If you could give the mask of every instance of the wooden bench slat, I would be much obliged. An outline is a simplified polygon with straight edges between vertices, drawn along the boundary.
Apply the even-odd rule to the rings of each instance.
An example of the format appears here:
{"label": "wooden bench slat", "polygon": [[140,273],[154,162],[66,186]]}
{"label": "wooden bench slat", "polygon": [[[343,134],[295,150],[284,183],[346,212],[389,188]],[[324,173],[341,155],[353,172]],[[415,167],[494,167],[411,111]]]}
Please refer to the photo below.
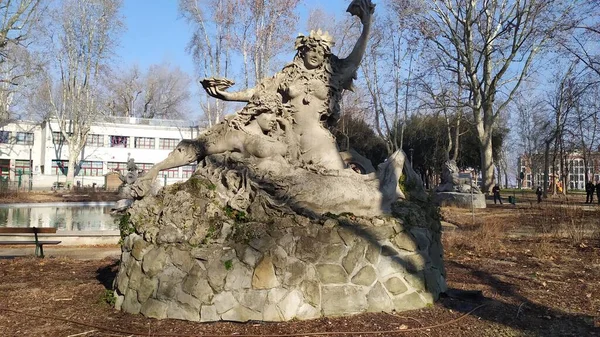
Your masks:
{"label": "wooden bench slat", "polygon": [[[36,241],[0,241],[0,245],[25,245],[36,244]],[[50,245],[59,244],[63,241],[38,241],[37,244],[46,244]]]}
{"label": "wooden bench slat", "polygon": [[56,233],[57,229],[55,228],[43,227],[45,228],[23,227],[0,227],[0,233],[9,234],[17,234],[21,233],[25,234],[29,233],[32,234],[36,232],[36,230],[38,234],[43,233]]}

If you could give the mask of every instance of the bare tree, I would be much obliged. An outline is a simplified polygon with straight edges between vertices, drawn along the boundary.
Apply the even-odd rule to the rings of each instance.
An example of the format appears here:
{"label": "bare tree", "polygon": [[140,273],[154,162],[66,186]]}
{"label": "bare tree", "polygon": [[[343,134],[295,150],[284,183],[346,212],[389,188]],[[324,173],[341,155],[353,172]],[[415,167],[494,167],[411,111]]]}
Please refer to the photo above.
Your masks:
{"label": "bare tree", "polygon": [[[197,0],[179,0],[179,11],[194,31],[187,47],[193,58],[198,79],[214,76],[223,76],[227,77],[229,73],[231,44],[230,37],[236,15],[232,12],[237,8],[232,0],[212,0],[208,2]],[[225,109],[224,102],[206,97],[199,103],[209,126],[218,123],[223,116]]]}
{"label": "bare tree", "polygon": [[415,49],[409,48],[417,43],[408,35],[409,31],[393,18],[388,16],[378,16],[374,24],[370,39],[370,43],[361,66],[364,77],[364,82],[370,97],[371,108],[374,113],[375,127],[378,135],[385,140],[389,154],[403,146],[403,134],[410,107],[410,96],[411,80],[414,76],[412,63]]}
{"label": "bare tree", "polygon": [[72,184],[91,125],[95,117],[101,114],[105,104],[101,95],[101,74],[115,45],[117,34],[122,26],[119,14],[121,0],[89,0],[84,2],[75,0],[65,0],[52,14],[51,39],[50,43],[54,46],[54,56],[58,78],[53,84],[49,76],[45,88],[47,92],[47,117],[56,119],[69,151],[67,182]]}
{"label": "bare tree", "polygon": [[39,20],[38,20],[46,1],[38,0],[5,0],[0,2],[0,121],[2,123],[10,118],[10,111],[20,88],[26,85],[25,80],[37,72],[36,65],[32,63],[32,58],[26,46],[32,41],[31,34]]}
{"label": "bare tree", "polygon": [[159,65],[152,65],[148,70],[144,79],[140,104],[144,104],[139,114],[142,118],[150,118],[173,119],[182,118],[188,115],[188,101],[190,97],[190,92],[189,87],[191,83],[191,78],[178,67],[172,67],[168,64],[163,64]]}
{"label": "bare tree", "polygon": [[536,57],[548,47],[550,41],[562,32],[577,25],[582,19],[583,15],[577,15],[591,5],[588,1],[518,0],[487,1],[479,0],[449,0],[427,1],[415,0],[427,9],[414,16],[419,20],[415,25],[430,42],[435,45],[445,61],[443,66],[464,74],[464,84],[469,93],[469,103],[478,137],[481,156],[482,178],[482,187],[486,192],[492,188],[494,172],[492,148],[492,133],[499,116],[506,108],[526,78]]}
{"label": "bare tree", "polygon": [[106,80],[109,93],[109,98],[107,104],[107,114],[112,116],[135,117],[135,104],[139,96],[143,92],[142,75],[139,66],[135,65],[126,70],[120,69],[111,71]]}
{"label": "bare tree", "polygon": [[[242,59],[243,64],[244,84],[247,88],[270,74],[276,64],[275,59],[283,50],[287,50],[298,19],[294,10],[300,1],[296,0],[213,0],[206,2],[198,0],[179,0],[179,11],[194,29],[194,33],[188,47],[195,61],[198,77],[227,76],[231,73],[230,66],[231,58],[237,53]],[[200,103],[209,126],[219,122],[226,108],[226,103],[212,99],[206,98]]]}

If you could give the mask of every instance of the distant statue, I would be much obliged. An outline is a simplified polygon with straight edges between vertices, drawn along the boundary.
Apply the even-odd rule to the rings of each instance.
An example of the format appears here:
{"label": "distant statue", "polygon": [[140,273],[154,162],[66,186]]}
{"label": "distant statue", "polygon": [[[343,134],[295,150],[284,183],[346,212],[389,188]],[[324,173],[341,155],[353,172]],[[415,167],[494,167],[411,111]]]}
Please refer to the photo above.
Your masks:
{"label": "distant statue", "polygon": [[167,158],[153,167],[132,186],[133,197],[143,197],[160,171],[197,162],[212,154],[234,152],[260,159],[268,158],[297,167],[301,166],[323,171],[332,170],[342,170],[347,168],[340,155],[334,137],[328,129],[336,123],[340,114],[339,104],[344,89],[350,89],[365,51],[375,6],[368,0],[356,0],[348,8],[348,12],[359,17],[363,25],[362,33],[349,56],[341,59],[332,54],[333,39],[329,34],[320,30],[310,32],[309,36],[299,35],[295,43],[296,55],[293,61],[272,77],[261,81],[256,87],[236,92],[225,91],[235,83],[227,79],[212,78],[204,79],[201,83],[209,95],[222,100],[247,102],[246,106],[234,116],[204,132],[193,140],[183,140]]}
{"label": "distant statue", "polygon": [[462,180],[459,175],[459,170],[455,160],[447,160],[442,168],[441,179],[441,184],[436,188],[435,192],[450,192],[469,193],[472,191],[475,193],[481,193],[477,186],[473,186],[469,183]]}
{"label": "distant statue", "polygon": [[133,158],[130,158],[127,163],[127,171],[124,175],[121,171],[119,177],[122,182],[126,184],[134,184],[138,177],[138,169]]}

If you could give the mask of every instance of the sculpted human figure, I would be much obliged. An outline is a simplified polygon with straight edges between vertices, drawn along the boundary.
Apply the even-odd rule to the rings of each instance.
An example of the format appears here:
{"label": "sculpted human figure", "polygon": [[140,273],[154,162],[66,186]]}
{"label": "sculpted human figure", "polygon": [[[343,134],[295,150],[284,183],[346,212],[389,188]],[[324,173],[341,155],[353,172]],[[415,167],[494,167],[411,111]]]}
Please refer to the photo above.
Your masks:
{"label": "sculpted human figure", "polygon": [[297,37],[295,44],[296,53],[294,60],[271,78],[264,80],[254,88],[236,92],[228,92],[216,82],[202,82],[209,95],[223,100],[248,102],[255,95],[276,92],[281,95],[283,102],[290,105],[294,122],[292,131],[298,136],[302,162],[328,169],[340,170],[345,168],[333,136],[326,127],[336,123],[339,116],[339,103],[343,89],[351,89],[351,84],[362,59],[367,43],[374,6],[369,0],[354,1],[347,10],[360,18],[363,24],[362,33],[349,56],[341,60],[330,51],[334,43],[330,34],[312,30],[308,36],[301,35]]}
{"label": "sculpted human figure", "polygon": [[256,87],[236,92],[225,91],[234,83],[230,80],[210,78],[201,82],[208,94],[221,100],[248,102],[246,106],[232,117],[203,133],[196,140],[183,140],[165,160],[157,164],[134,183],[131,189],[133,197],[144,197],[159,171],[200,161],[207,155],[228,152],[239,152],[244,155],[259,158],[285,158],[287,163],[297,166],[308,166],[322,170],[341,170],[346,168],[338,150],[335,139],[327,127],[336,123],[339,115],[339,103],[343,90],[350,89],[366,48],[374,7],[370,0],[354,0],[347,11],[359,17],[363,25],[362,33],[348,57],[341,59],[331,53],[331,48],[334,43],[329,34],[312,30],[308,36],[300,35],[295,41],[296,54],[293,61],[272,77],[261,81]]}

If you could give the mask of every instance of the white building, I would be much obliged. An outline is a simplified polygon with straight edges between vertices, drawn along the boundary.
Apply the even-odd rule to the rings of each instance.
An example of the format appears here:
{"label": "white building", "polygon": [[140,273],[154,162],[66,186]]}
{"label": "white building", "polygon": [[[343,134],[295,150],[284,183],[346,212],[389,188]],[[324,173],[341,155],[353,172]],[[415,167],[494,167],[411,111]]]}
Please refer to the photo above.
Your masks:
{"label": "white building", "polygon": [[[90,186],[95,183],[100,188],[104,183],[104,175],[112,171],[125,170],[127,161],[132,157],[140,170],[146,170],[156,163],[166,158],[182,139],[192,139],[198,136],[199,130],[197,126],[186,126],[190,122],[133,118],[114,118],[92,125],[86,144],[80,156],[81,166],[74,183],[83,186]],[[33,188],[46,189],[51,187],[54,182],[65,182],[68,163],[68,147],[59,130],[57,121],[52,121],[40,123],[25,121],[10,123],[0,128],[0,179],[22,186],[28,186],[31,178]],[[190,165],[161,172],[160,176],[166,184],[186,179],[193,173],[194,167]]]}

